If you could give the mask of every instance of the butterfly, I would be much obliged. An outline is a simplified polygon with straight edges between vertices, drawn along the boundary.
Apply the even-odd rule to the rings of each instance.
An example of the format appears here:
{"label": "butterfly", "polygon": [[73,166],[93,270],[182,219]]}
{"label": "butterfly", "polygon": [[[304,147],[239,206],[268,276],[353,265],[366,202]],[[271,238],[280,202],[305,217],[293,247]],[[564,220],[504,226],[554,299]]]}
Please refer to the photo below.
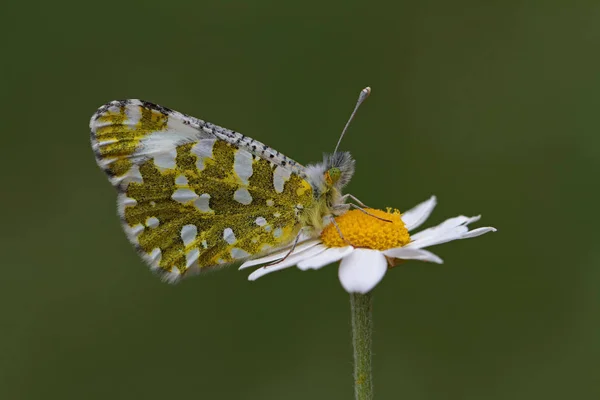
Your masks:
{"label": "butterfly", "polygon": [[332,219],[348,210],[347,195],[342,195],[342,190],[354,173],[355,162],[349,152],[338,152],[337,148],[359,105],[371,91],[365,87],[332,155],[327,153],[321,162],[304,166],[262,143],[242,134],[152,103],[135,99],[112,101],[99,108],[90,119],[91,143],[97,163],[117,190],[117,208],[126,236],[146,263],[166,281],[175,282],[189,275],[294,245],[302,238],[316,237]]}

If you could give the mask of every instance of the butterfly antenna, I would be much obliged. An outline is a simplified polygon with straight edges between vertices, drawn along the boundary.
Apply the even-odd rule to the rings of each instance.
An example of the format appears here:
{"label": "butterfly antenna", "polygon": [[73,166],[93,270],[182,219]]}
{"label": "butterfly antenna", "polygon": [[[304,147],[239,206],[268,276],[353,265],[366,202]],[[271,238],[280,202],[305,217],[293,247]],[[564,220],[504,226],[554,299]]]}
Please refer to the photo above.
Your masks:
{"label": "butterfly antenna", "polygon": [[340,136],[334,151],[334,154],[337,153],[338,148],[345,133],[350,123],[353,119],[359,107],[365,99],[369,96],[371,92],[371,88],[369,87],[365,87],[360,93],[355,107],[342,132]]}

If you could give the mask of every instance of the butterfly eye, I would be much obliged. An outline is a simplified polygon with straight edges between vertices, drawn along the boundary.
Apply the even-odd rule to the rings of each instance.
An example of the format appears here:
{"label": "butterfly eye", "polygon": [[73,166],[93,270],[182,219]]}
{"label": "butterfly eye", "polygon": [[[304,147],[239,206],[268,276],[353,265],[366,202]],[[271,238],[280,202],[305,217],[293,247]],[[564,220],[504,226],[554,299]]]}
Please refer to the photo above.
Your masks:
{"label": "butterfly eye", "polygon": [[325,174],[325,179],[328,184],[332,185],[336,183],[340,178],[341,177],[341,173],[340,169],[336,167],[331,167]]}

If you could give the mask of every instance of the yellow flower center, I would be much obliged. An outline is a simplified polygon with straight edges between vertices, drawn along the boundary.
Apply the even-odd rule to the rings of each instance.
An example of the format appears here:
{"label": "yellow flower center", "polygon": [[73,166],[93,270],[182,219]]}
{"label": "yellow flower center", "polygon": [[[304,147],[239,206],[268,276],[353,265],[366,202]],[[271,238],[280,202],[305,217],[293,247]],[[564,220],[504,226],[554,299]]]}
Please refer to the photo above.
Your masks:
{"label": "yellow flower center", "polygon": [[370,208],[363,210],[351,210],[340,216],[335,218],[335,222],[343,235],[343,239],[333,223],[329,224],[322,232],[320,237],[323,243],[329,247],[344,247],[350,244],[355,247],[383,250],[391,248],[400,247],[410,242],[410,236],[401,218],[400,211],[389,209],[385,211]]}

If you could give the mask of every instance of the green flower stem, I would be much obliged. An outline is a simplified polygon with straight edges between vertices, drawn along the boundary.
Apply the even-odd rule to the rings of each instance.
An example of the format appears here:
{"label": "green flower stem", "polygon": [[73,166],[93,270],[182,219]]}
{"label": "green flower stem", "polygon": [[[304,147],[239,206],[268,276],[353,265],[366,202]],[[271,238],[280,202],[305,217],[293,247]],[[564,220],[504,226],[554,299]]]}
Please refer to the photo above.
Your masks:
{"label": "green flower stem", "polygon": [[355,400],[369,400],[373,399],[373,391],[371,365],[372,357],[372,297],[370,293],[365,294],[351,293],[350,297],[352,321],[352,337],[354,353],[354,376]]}

